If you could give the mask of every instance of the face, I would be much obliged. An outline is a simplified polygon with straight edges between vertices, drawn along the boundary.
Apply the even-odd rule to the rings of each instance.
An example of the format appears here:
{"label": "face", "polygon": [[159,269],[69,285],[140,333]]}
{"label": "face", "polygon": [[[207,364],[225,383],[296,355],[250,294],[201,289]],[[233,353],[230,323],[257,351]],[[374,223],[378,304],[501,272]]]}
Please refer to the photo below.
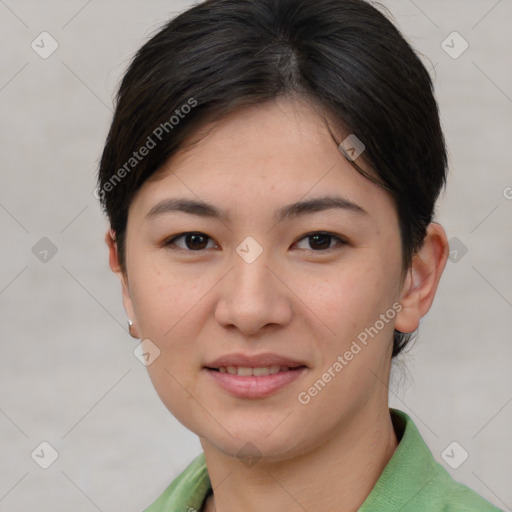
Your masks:
{"label": "face", "polygon": [[[386,401],[394,325],[401,313],[402,271],[401,241],[396,207],[388,193],[355,171],[334,143],[323,121],[306,103],[282,99],[242,110],[208,127],[208,134],[190,150],[172,156],[156,179],[145,183],[130,203],[126,237],[125,307],[141,338],[151,340],[161,353],[147,368],[155,388],[168,410],[187,428],[224,453],[233,454],[250,442],[262,453],[272,453],[275,460],[285,459],[311,448],[339,432],[348,421]],[[239,377],[208,369],[217,358],[234,354],[250,357],[268,353],[304,367],[268,377]],[[178,198],[209,204],[213,209],[175,208]],[[311,205],[304,207],[286,208],[297,202]],[[321,198],[336,199],[338,204],[321,202]],[[271,360],[258,362],[248,366],[265,366]]]}

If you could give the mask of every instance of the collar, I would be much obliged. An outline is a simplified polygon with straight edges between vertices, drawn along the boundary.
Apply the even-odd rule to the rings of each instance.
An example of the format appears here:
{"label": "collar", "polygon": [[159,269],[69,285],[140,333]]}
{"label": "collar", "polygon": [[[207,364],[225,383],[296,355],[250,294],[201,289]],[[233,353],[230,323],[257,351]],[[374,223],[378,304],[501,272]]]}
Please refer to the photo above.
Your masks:
{"label": "collar", "polygon": [[369,512],[375,510],[408,510],[404,507],[421,494],[434,480],[440,476],[440,470],[445,471],[434,459],[431,452],[425,443],[417,428],[410,417],[400,410],[391,408],[390,412],[393,424],[399,443],[395,451],[366,499],[357,512]]}
{"label": "collar", "polygon": [[[444,507],[453,504],[460,506],[457,510],[486,512],[485,511],[500,511],[464,485],[457,483],[435,459],[412,420],[407,414],[399,410],[390,408],[390,414],[399,444],[371,491],[357,512],[414,511],[421,510],[426,512],[448,510]],[[145,512],[195,511],[200,512],[207,497],[213,491],[207,470],[204,452],[201,452],[167,488],[163,493]]]}

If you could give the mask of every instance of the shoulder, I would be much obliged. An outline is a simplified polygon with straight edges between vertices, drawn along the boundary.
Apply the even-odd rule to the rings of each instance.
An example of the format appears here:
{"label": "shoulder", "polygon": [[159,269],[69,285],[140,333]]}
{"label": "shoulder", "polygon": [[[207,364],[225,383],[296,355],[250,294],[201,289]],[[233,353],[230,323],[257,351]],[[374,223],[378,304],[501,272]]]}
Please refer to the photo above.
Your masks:
{"label": "shoulder", "polygon": [[358,512],[382,512],[400,510],[407,512],[411,511],[432,512],[504,512],[487,501],[477,493],[461,483],[457,482],[440,463],[436,461],[411,418],[403,412],[392,408],[390,412],[399,442],[398,446],[369,495]]}
{"label": "shoulder", "polygon": [[439,512],[503,512],[503,511],[487,501],[477,493],[465,485],[453,479],[449,473],[438,463],[438,469],[437,476],[432,483],[433,488],[429,491],[433,497],[438,498]]}

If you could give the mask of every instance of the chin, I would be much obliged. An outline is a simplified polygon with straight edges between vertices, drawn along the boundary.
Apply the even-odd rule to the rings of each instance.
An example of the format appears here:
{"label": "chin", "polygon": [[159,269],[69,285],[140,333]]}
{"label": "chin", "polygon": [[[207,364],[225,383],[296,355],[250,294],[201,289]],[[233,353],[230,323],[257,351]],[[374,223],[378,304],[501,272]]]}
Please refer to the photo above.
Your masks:
{"label": "chin", "polygon": [[297,444],[298,441],[297,436],[292,433],[283,430],[281,436],[275,435],[275,425],[268,428],[246,430],[248,428],[227,428],[232,435],[232,437],[223,430],[220,437],[213,435],[200,436],[204,448],[204,440],[209,445],[227,456],[237,458],[249,468],[258,460],[269,462],[277,462],[286,460],[293,456],[304,452],[304,448],[299,448]]}

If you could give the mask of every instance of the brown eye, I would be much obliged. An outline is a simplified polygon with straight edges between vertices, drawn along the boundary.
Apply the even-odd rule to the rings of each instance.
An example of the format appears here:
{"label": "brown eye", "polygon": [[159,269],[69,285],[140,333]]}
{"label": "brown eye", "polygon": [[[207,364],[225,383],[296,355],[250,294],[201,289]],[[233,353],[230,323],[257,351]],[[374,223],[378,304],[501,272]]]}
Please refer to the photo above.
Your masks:
{"label": "brown eye", "polygon": [[311,250],[319,252],[334,248],[336,245],[331,245],[332,240],[338,240],[338,245],[346,245],[347,242],[343,239],[333,234],[325,232],[316,232],[308,234],[299,240],[309,240],[308,247],[301,248],[303,249]]}
{"label": "brown eye", "polygon": [[[170,247],[175,246],[179,249],[191,251],[200,251],[207,248],[208,240],[212,240],[211,238],[203,233],[197,232],[189,232],[187,233],[183,233],[172,238],[166,241],[165,244],[166,247]],[[176,243],[176,241],[182,239],[184,242],[184,246]]]}

